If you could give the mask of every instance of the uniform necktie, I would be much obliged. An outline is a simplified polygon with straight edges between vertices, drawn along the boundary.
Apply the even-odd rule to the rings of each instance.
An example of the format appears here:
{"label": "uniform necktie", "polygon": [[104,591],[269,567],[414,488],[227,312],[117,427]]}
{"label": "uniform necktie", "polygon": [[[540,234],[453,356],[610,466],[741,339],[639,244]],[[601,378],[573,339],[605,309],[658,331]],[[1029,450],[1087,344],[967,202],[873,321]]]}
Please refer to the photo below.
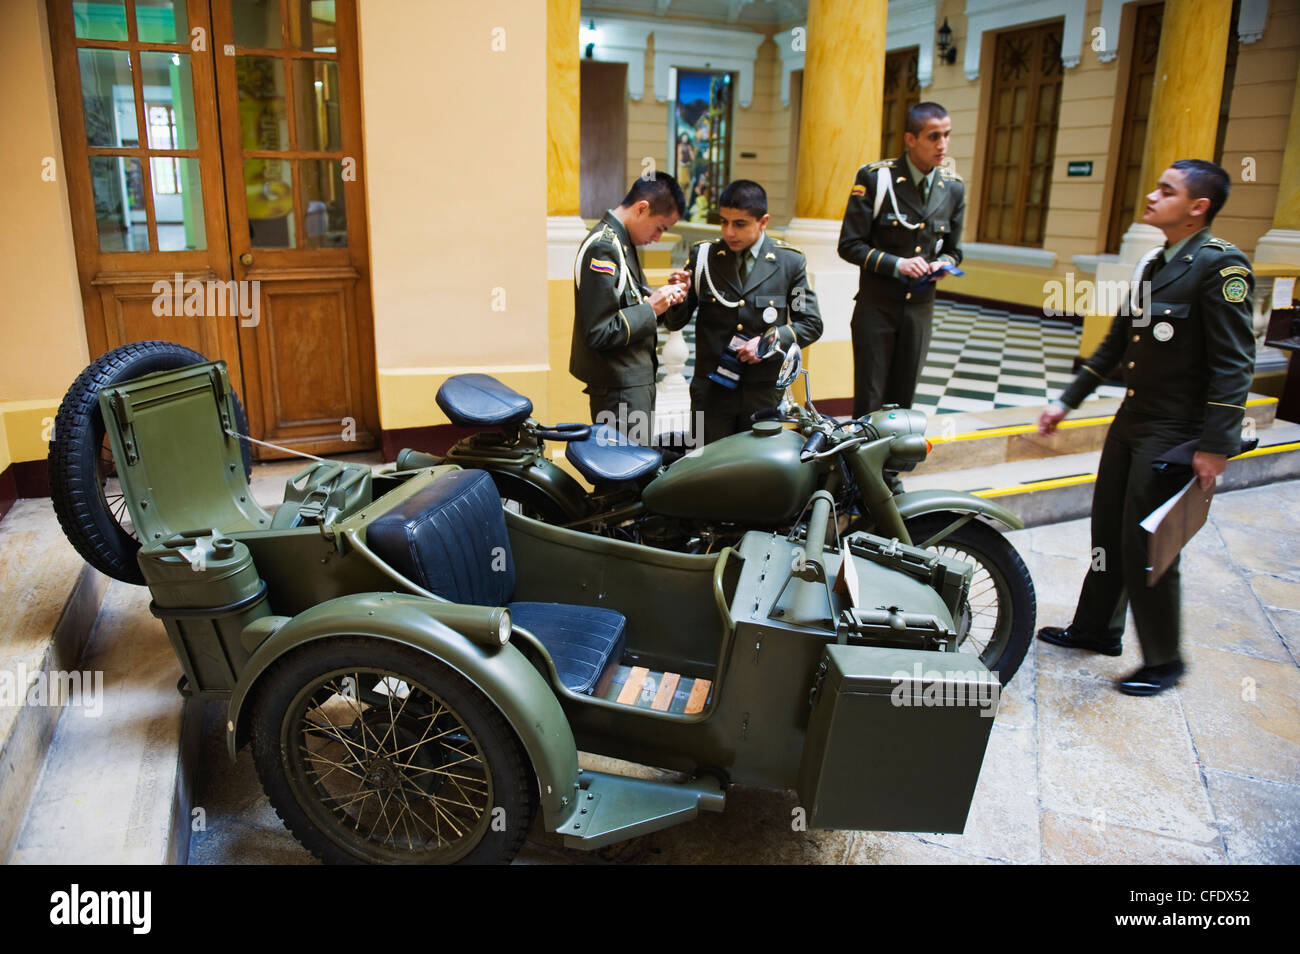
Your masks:
{"label": "uniform necktie", "polygon": [[742,288],[750,270],[752,259],[751,253],[747,250],[742,254],[739,269],[739,278]]}
{"label": "uniform necktie", "polygon": [[928,201],[928,196],[930,188],[930,178],[928,174],[922,177],[921,177],[919,189],[921,199],[924,206]]}

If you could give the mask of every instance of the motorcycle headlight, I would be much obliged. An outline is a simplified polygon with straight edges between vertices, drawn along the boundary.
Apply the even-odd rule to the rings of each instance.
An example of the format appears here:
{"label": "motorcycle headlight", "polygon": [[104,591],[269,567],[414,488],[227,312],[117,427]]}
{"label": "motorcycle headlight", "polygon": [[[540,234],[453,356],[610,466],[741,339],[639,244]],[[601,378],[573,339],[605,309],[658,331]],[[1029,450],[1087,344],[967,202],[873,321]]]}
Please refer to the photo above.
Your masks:
{"label": "motorcycle headlight", "polygon": [[512,631],[512,617],[509,609],[503,609],[500,617],[498,621],[498,637],[500,644],[504,646],[509,641]]}

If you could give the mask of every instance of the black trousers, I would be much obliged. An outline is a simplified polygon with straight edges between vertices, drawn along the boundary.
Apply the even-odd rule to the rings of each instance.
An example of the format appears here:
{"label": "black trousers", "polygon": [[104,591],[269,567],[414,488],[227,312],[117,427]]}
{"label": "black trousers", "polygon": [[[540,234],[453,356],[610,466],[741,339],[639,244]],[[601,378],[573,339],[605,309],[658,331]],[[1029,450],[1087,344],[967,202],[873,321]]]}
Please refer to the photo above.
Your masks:
{"label": "black trousers", "polygon": [[1180,575],[1178,558],[1153,588],[1146,585],[1149,534],[1139,526],[1144,518],[1185,486],[1191,475],[1187,468],[1175,468],[1169,472],[1156,472],[1152,466],[1155,460],[1174,447],[1199,436],[1203,426],[1198,422],[1150,418],[1129,414],[1121,407],[1106,436],[1095,486],[1091,522],[1092,556],[1071,627],[1081,632],[1123,637],[1127,607],[1131,606],[1145,664],[1156,665],[1180,659]]}
{"label": "black trousers", "polygon": [[654,384],[615,388],[588,387],[584,390],[588,394],[591,417],[593,424],[607,424],[619,430],[632,441],[645,445],[649,444],[654,434],[654,408],[657,391]]}
{"label": "black trousers", "polygon": [[779,403],[780,393],[773,383],[751,384],[742,383],[735,389],[729,389],[708,379],[706,373],[697,370],[690,387],[693,428],[703,427],[702,435],[696,434],[696,439],[708,444],[721,438],[750,429],[753,415],[757,411],[774,407]]}
{"label": "black trousers", "polygon": [[921,302],[894,302],[870,298],[867,292],[861,292],[856,303],[851,321],[854,361],[854,417],[861,417],[887,404],[910,407],[913,402],[916,385],[929,348],[932,327],[933,297]]}

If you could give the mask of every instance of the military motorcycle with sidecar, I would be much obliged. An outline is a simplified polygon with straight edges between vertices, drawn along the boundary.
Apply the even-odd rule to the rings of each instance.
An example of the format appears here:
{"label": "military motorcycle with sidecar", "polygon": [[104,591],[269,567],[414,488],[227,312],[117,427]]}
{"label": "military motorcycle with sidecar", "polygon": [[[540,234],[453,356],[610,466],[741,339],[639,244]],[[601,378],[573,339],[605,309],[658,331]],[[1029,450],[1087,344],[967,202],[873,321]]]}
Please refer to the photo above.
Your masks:
{"label": "military motorcycle with sidecar", "polygon": [[[355,462],[313,461],[287,481],[282,504],[267,511],[250,494],[241,412],[223,361],[167,369],[183,356],[162,342],[119,347],[93,363],[71,387],[56,419],[50,457],[53,503],[69,538],[90,564],[120,579],[145,583],[181,665],[181,693],[224,701],[230,755],[247,744],[272,805],[298,840],[324,861],[386,863],[503,862],[514,857],[540,810],[541,826],[575,848],[595,848],[723,810],[731,782],[798,792],[809,827],[942,832],[963,831],[996,710],[1000,684],[975,655],[957,652],[957,617],[969,594],[972,567],[963,561],[863,532],[839,536],[830,493],[814,491],[795,533],[747,531],[735,545],[707,554],[678,553],[562,528],[506,510],[488,473],[446,464],[383,474]],[[579,750],[675,771],[661,780],[579,769]]]}

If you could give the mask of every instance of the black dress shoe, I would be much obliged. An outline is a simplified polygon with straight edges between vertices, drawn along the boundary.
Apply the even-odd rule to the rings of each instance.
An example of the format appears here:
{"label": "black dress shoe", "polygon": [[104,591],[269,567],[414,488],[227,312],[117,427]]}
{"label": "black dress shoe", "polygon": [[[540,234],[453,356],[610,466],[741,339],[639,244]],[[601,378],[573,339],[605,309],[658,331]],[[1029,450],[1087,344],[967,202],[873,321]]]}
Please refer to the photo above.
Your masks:
{"label": "black dress shoe", "polygon": [[1167,663],[1143,667],[1124,680],[1117,684],[1118,690],[1128,695],[1145,696],[1156,695],[1176,685],[1186,669],[1181,660]]}
{"label": "black dress shoe", "polygon": [[1045,627],[1038,632],[1037,637],[1046,642],[1067,648],[1087,650],[1109,656],[1119,656],[1123,653],[1120,639],[1078,633],[1068,628]]}

